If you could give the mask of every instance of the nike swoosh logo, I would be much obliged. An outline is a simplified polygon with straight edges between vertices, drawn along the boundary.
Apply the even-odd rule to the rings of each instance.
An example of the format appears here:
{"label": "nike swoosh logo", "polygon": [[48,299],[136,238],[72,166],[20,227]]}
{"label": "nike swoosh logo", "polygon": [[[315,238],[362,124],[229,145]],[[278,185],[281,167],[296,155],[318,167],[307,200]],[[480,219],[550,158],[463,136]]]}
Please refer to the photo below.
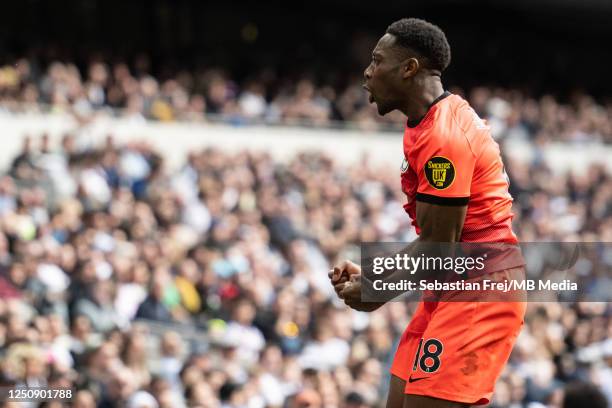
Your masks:
{"label": "nike swoosh logo", "polygon": [[409,383],[411,383],[421,380],[426,379],[431,377],[426,377],[412,378],[412,375],[409,379]]}

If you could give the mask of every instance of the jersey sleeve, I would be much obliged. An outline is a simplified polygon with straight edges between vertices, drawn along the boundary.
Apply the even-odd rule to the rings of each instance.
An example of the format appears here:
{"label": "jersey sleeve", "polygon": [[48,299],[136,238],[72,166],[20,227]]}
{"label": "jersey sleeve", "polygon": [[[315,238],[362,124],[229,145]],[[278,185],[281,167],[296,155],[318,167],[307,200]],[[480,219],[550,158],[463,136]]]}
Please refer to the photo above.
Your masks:
{"label": "jersey sleeve", "polygon": [[412,155],[411,162],[414,163],[418,181],[416,200],[439,205],[460,206],[467,205],[470,197],[472,180],[475,166],[475,156],[462,130],[456,129],[451,131],[431,133],[425,136],[421,142],[415,146]]}

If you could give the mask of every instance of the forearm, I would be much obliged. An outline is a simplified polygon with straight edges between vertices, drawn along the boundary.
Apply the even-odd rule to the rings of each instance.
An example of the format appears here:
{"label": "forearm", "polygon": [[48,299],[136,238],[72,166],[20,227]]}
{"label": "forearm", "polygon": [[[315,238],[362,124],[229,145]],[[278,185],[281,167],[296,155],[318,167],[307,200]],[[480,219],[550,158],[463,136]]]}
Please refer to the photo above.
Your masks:
{"label": "forearm", "polygon": [[[377,287],[388,287],[388,284],[404,281],[416,282],[423,279],[425,269],[421,266],[414,268],[415,264],[409,261],[405,265],[409,268],[402,267],[395,262],[392,268],[385,268],[384,272],[379,274],[375,273],[373,266],[376,258],[380,259],[387,258],[397,259],[397,257],[404,261],[408,261],[413,258],[416,259],[425,256],[429,257],[439,255],[440,244],[430,242],[419,236],[417,239],[398,252],[391,255],[383,255],[370,258],[368,262],[362,266],[363,275],[362,290],[367,299],[377,299],[383,300],[390,297],[391,293],[382,293],[374,288]],[[393,297],[398,296],[405,292],[393,292]]]}
{"label": "forearm", "polygon": [[[367,256],[373,257],[373,262],[364,264],[363,269],[364,280],[362,292],[368,300],[377,300],[384,298],[393,298],[403,293],[403,291],[394,289],[389,291],[384,288],[403,288],[403,285],[391,285],[397,283],[406,283],[406,288],[414,288],[414,283],[426,278],[431,279],[434,275],[436,262],[431,263],[435,266],[430,268],[430,260],[439,261],[446,257],[453,257],[456,247],[451,244],[460,241],[461,234],[468,206],[453,207],[417,202],[417,221],[420,228],[420,233],[417,239],[397,253],[387,256],[371,256],[374,254],[367,254],[368,247],[364,247]],[[383,252],[390,252],[387,245],[383,243]],[[442,268],[438,267],[438,271]]]}

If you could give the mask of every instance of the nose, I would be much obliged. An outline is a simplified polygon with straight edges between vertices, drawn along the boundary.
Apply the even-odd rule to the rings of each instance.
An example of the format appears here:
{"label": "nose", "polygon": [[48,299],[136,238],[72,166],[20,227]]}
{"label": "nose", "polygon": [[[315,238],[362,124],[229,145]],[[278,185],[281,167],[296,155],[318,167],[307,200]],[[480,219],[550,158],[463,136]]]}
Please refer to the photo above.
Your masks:
{"label": "nose", "polygon": [[368,65],[364,71],[364,77],[366,81],[370,79],[371,77],[371,65],[372,64]]}

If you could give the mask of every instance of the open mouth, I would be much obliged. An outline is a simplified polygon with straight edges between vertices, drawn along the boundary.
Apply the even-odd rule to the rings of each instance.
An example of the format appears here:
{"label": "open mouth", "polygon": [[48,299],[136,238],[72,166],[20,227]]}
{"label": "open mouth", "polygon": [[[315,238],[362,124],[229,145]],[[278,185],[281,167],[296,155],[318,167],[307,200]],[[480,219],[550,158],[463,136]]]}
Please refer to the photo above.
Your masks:
{"label": "open mouth", "polygon": [[368,93],[368,99],[370,104],[375,102],[373,95],[370,89],[365,85],[363,85],[363,89],[365,89]]}

